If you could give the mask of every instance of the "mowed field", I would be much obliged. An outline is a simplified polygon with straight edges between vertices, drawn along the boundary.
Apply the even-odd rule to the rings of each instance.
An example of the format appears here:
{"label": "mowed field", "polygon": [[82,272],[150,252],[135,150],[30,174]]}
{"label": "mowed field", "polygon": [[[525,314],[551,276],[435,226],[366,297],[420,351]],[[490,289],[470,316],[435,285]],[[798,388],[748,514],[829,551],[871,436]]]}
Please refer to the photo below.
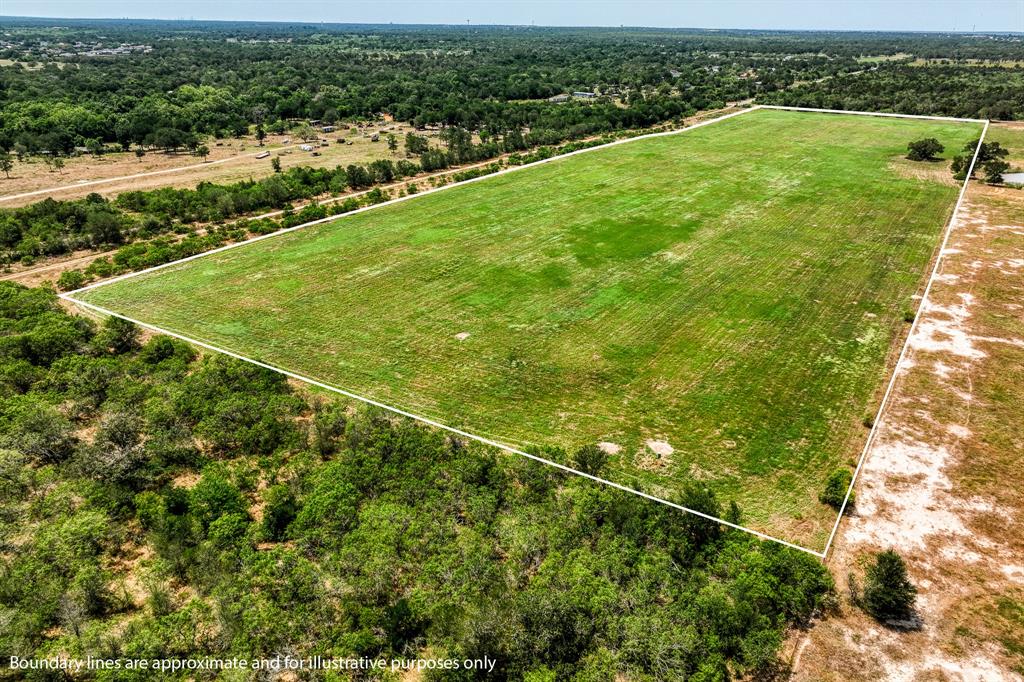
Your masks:
{"label": "mowed field", "polygon": [[[831,470],[854,464],[867,433],[863,419],[875,411],[890,361],[906,333],[905,312],[913,308],[959,190],[949,177],[948,158],[981,132],[980,124],[759,110],[679,134],[632,141],[371,210],[79,293],[81,300],[509,445],[555,445],[570,450],[595,441],[614,451],[605,478],[673,501],[686,480],[702,480],[743,509],[743,524],[820,551],[836,514],[816,498]],[[935,136],[945,145],[947,161],[917,164],[902,159],[909,140]]]}

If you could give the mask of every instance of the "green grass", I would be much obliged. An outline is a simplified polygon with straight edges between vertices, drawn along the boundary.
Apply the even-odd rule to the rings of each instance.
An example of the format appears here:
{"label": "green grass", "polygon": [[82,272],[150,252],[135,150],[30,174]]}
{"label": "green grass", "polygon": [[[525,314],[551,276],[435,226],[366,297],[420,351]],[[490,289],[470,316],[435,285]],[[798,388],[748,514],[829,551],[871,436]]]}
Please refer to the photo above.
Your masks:
{"label": "green grass", "polygon": [[[723,500],[736,499],[751,526],[819,550],[836,515],[816,498],[831,470],[855,460],[866,434],[862,418],[875,409],[888,355],[905,329],[903,314],[921,284],[958,192],[944,166],[901,161],[909,140],[936,136],[951,155],[980,133],[980,125],[761,110],[680,134],[631,142],[401,202],[88,291],[80,299],[513,446],[548,443],[569,449],[601,440],[622,446],[606,477],[672,500],[686,479],[706,480]],[[667,441],[675,452],[657,459],[644,444],[647,439]]]}

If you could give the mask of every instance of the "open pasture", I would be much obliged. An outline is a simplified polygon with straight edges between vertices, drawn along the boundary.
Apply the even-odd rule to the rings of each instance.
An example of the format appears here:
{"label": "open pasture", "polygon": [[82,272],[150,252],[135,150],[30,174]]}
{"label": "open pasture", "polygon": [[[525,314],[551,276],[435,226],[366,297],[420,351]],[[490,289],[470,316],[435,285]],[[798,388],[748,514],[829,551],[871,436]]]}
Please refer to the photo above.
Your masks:
{"label": "open pasture", "polygon": [[[829,473],[856,460],[893,359],[958,193],[947,160],[981,132],[981,124],[760,109],[676,135],[631,141],[351,215],[80,292],[74,298],[517,448],[603,443],[611,458],[601,477],[673,501],[687,479],[711,484],[722,501],[740,504],[744,525],[816,550],[822,549],[836,512],[816,499]],[[934,136],[946,146],[944,161],[904,161],[908,141]]]}

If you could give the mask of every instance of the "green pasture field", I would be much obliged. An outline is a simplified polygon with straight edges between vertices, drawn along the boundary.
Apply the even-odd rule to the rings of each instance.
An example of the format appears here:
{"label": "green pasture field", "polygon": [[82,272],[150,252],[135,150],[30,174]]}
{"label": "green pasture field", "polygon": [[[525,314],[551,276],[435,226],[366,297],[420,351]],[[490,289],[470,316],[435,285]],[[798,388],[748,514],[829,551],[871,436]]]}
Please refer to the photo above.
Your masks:
{"label": "green pasture field", "polygon": [[[80,300],[512,446],[549,445],[571,450],[598,441],[616,445],[604,478],[673,501],[686,480],[701,480],[741,506],[744,525],[814,549],[822,549],[836,512],[816,499],[830,471],[855,462],[902,337],[959,190],[948,169],[948,159],[981,132],[981,124],[768,110],[761,109],[690,131],[616,145],[366,211],[79,293]],[[908,141],[934,136],[947,147],[944,161],[904,161]]]}

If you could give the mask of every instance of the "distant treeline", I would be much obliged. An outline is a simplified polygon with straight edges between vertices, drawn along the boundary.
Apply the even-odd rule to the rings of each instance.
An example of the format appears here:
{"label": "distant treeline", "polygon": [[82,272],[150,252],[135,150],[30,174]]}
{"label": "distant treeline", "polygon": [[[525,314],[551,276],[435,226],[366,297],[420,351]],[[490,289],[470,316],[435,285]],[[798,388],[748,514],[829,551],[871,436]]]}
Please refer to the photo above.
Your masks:
{"label": "distant treeline", "polygon": [[990,66],[941,65],[924,67],[894,64],[862,73],[799,86],[789,90],[773,92],[758,97],[758,103],[765,103],[865,111],[876,111],[920,115],[937,115],[998,120],[1024,119],[1024,69]]}

